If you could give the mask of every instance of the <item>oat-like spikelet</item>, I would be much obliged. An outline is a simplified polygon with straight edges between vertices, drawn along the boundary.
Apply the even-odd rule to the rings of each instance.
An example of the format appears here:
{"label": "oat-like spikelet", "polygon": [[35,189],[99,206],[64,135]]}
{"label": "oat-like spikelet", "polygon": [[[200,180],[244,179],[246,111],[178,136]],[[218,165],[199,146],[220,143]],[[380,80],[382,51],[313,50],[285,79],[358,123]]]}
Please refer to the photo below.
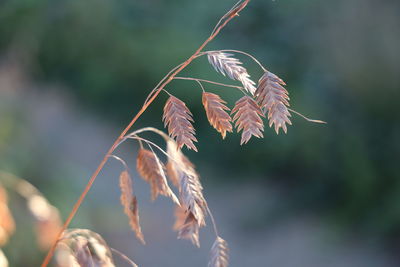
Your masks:
{"label": "oat-like spikelet", "polygon": [[168,127],[168,132],[171,137],[176,140],[179,148],[181,148],[185,145],[188,149],[192,149],[197,152],[197,148],[193,143],[198,141],[195,137],[195,130],[192,125],[193,120],[192,115],[190,111],[184,102],[173,96],[170,96],[165,105],[164,110],[163,119],[165,127]]}
{"label": "oat-like spikelet", "polygon": [[65,259],[69,262],[68,266],[95,267],[115,267],[112,256],[111,249],[100,235],[92,231],[85,229],[72,229],[64,232],[61,240],[58,249],[65,250],[65,248],[69,248],[66,251],[70,255]]}
{"label": "oat-like spikelet", "polygon": [[249,141],[252,136],[262,138],[263,136],[262,132],[264,128],[264,125],[261,116],[264,117],[261,109],[258,105],[252,98],[248,96],[244,96],[236,102],[235,106],[232,111],[232,114],[236,113],[233,118],[234,121],[236,121],[235,126],[238,132],[242,131],[241,145],[245,144]]}
{"label": "oat-like spikelet", "polygon": [[169,186],[164,171],[165,167],[160,161],[154,152],[146,149],[141,148],[138,153],[137,162],[137,168],[138,172],[142,178],[150,184],[151,190],[152,200],[155,200],[159,194],[169,197],[177,204],[179,205],[179,201]]}
{"label": "oat-like spikelet", "polygon": [[200,177],[186,173],[182,177],[180,181],[180,186],[181,190],[180,193],[180,197],[181,201],[187,209],[195,218],[200,226],[205,226],[205,217],[207,204],[202,192],[203,188],[200,182],[199,178]]}
{"label": "oat-like spikelet", "polygon": [[268,111],[269,126],[275,125],[275,130],[278,135],[280,129],[281,127],[286,134],[287,128],[286,123],[291,124],[289,117],[291,116],[287,108],[289,105],[289,98],[287,90],[282,86],[286,85],[284,81],[274,74],[268,71],[267,70],[260,79],[255,95],[258,103],[263,108],[265,113]]}
{"label": "oat-like spikelet", "polygon": [[175,187],[179,188],[179,179],[177,171],[173,163],[169,160],[168,161],[166,165],[167,176],[172,183]]}
{"label": "oat-like spikelet", "polygon": [[245,89],[253,95],[256,91],[255,82],[251,80],[250,76],[247,71],[242,65],[242,64],[238,59],[234,58],[232,54],[216,51],[214,52],[208,52],[208,60],[210,64],[214,67],[216,71],[221,73],[222,75],[227,76],[234,80],[240,81]]}
{"label": "oat-like spikelet", "polygon": [[230,110],[225,104],[227,103],[219,97],[219,95],[207,92],[203,92],[202,98],[202,102],[205,109],[207,117],[211,125],[221,134],[223,139],[225,138],[227,132],[232,132],[232,128],[231,119],[230,115],[225,111]]}
{"label": "oat-like spikelet", "polygon": [[137,238],[141,241],[141,243],[145,244],[144,237],[141,229],[139,217],[139,213],[137,201],[136,197],[133,195],[132,186],[132,180],[127,170],[120,173],[120,183],[121,194],[120,201],[124,208],[124,213],[128,216],[130,225],[132,229],[135,233]]}
{"label": "oat-like spikelet", "polygon": [[178,231],[178,239],[186,239],[191,241],[195,246],[200,247],[199,236],[199,230],[200,226],[199,223],[191,211],[189,211],[186,207],[182,206],[176,206],[174,216],[175,214],[175,222],[173,228],[176,231]]}
{"label": "oat-like spikelet", "polygon": [[12,215],[8,207],[8,199],[6,190],[0,185],[0,246],[6,244],[10,236],[14,233],[15,229],[15,223]]}
{"label": "oat-like spikelet", "polygon": [[191,241],[195,246],[200,247],[199,236],[199,229],[200,227],[198,222],[194,215],[191,212],[186,210],[187,215],[186,216],[183,222],[180,226],[178,230],[178,239],[187,239]]}
{"label": "oat-like spikelet", "polygon": [[167,151],[168,155],[173,159],[170,161],[171,167],[174,171],[173,170],[174,179],[178,180],[179,184],[178,186],[180,194],[180,200],[183,207],[186,207],[187,211],[192,213],[198,222],[199,226],[205,226],[205,216],[207,204],[202,192],[203,188],[200,182],[199,174],[195,171],[194,166],[183,154],[178,148],[176,144],[172,139],[167,142]]}
{"label": "oat-like spikelet", "polygon": [[270,109],[269,110],[268,115],[269,123],[269,127],[272,127],[273,123],[275,125],[274,128],[276,133],[279,134],[279,129],[282,128],[285,134],[286,132],[287,134],[287,128],[286,123],[290,125],[292,124],[289,118],[291,115],[288,110],[286,106],[282,103],[278,103],[275,105]]}
{"label": "oat-like spikelet", "polygon": [[185,207],[181,206],[176,206],[174,212],[175,222],[173,226],[173,230],[178,231],[183,226],[187,216],[187,210]]}
{"label": "oat-like spikelet", "polygon": [[194,175],[199,176],[195,169],[195,165],[188,159],[178,147],[176,143],[171,139],[167,141],[167,153],[169,156],[167,165],[171,166],[170,167],[170,171],[167,174],[173,176],[172,180],[176,181],[176,185],[179,189],[179,183],[183,172],[191,173]]}
{"label": "oat-like spikelet", "polygon": [[178,231],[178,238],[187,239],[191,241],[194,245],[199,247],[199,228],[205,226],[205,219],[207,204],[202,192],[202,186],[200,182],[199,176],[196,171],[194,166],[178,147],[176,143],[171,138],[167,143],[167,152],[170,158],[168,164],[170,167],[169,175],[173,177],[173,180],[177,181],[180,194],[181,207],[176,207],[175,213],[176,221],[173,229]]}
{"label": "oat-like spikelet", "polygon": [[225,240],[218,236],[217,237],[211,249],[211,255],[208,267],[227,267],[229,262],[228,248],[227,243]]}

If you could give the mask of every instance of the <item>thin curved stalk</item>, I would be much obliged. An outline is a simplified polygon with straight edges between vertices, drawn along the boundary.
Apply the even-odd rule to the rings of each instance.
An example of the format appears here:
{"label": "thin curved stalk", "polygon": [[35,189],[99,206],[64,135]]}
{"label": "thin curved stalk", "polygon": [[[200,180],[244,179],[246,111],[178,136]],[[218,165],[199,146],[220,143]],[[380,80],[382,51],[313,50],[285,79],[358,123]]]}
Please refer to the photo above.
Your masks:
{"label": "thin curved stalk", "polygon": [[213,226],[214,232],[217,238],[219,235],[216,224],[215,220],[211,211],[208,206],[207,204],[207,211],[211,219],[211,221]]}
{"label": "thin curved stalk", "polygon": [[288,108],[288,110],[297,115],[310,122],[321,124],[327,124],[327,122],[320,120],[311,119],[300,113],[292,109]]}
{"label": "thin curved stalk", "polygon": [[182,66],[183,63],[180,64],[169,71],[164,78],[160,80],[160,81],[156,86],[149,94],[146,99],[144,103],[146,104],[149,100],[150,98],[153,94],[158,88],[165,79],[167,79],[170,74],[178,68]]}
{"label": "thin curved stalk", "polygon": [[[138,137],[140,136],[134,135],[136,136],[130,136],[129,139],[133,139],[138,141],[139,142],[145,142],[149,147],[153,146],[159,150],[162,153],[169,159],[178,164],[179,164],[178,161],[169,154],[159,146],[153,142],[148,140],[144,138]],[[154,152],[153,149],[152,151]]]}
{"label": "thin curved stalk", "polygon": [[62,234],[68,227],[78,210],[97,177],[109,158],[109,157],[114,151],[119,143],[136,122],[147,109],[150,105],[157,97],[165,86],[171,82],[174,78],[179,73],[189,65],[201,52],[219,33],[225,26],[247,6],[250,0],[245,0],[235,8],[235,13],[231,10],[227,13],[225,21],[220,23],[220,24],[215,30],[191,56],[174,71],[166,76],[164,80],[155,91],[150,93],[152,96],[144,104],[137,114],[133,118],[131,121],[120,134],[109,149],[96,169],[89,180],[84,190],[73,207],[65,222],[56,239],[51,247],[42,263],[41,267],[47,267],[54,254],[58,240],[62,235]]}
{"label": "thin curved stalk", "polygon": [[244,0],[239,0],[224,16],[222,16],[214,28],[211,34],[212,35],[220,24],[230,13],[231,12],[237,7],[239,6],[239,4]]}
{"label": "thin curved stalk", "polygon": [[128,256],[121,252],[111,247],[110,248],[110,249],[112,252],[117,254],[118,255],[132,266],[134,267],[138,267],[139,266],[128,257]]}
{"label": "thin curved stalk", "polygon": [[236,88],[244,92],[243,90],[244,88],[240,86],[231,85],[217,82],[212,81],[208,80],[195,78],[187,77],[176,77],[173,79],[182,80],[190,80],[199,82],[203,82],[217,85],[225,87]]}
{"label": "thin curved stalk", "polygon": [[116,159],[118,161],[124,166],[125,170],[129,171],[129,168],[125,161],[121,158],[115,155],[111,155],[108,157]]}
{"label": "thin curved stalk", "polygon": [[195,81],[199,84],[199,86],[201,87],[203,94],[205,91],[205,89],[201,82],[198,80]]}
{"label": "thin curved stalk", "polygon": [[133,139],[138,141],[142,141],[146,143],[149,147],[152,146],[154,146],[156,148],[165,155],[169,158],[173,159],[172,158],[165,150],[164,150],[159,146],[153,142],[141,137],[137,136],[130,136],[129,139]]}
{"label": "thin curved stalk", "polygon": [[[157,129],[152,127],[144,127],[146,128],[142,128],[131,133],[126,135],[117,145],[117,147],[121,145],[123,143],[129,138],[131,138],[134,136],[136,136],[141,133],[150,131],[151,132],[157,133],[159,135],[167,142],[170,138],[169,136],[160,130]],[[139,141],[141,141],[140,139]],[[142,149],[142,146],[141,147]]]}
{"label": "thin curved stalk", "polygon": [[145,132],[149,132],[147,131],[153,132],[159,135],[166,141],[170,140],[170,138],[167,134],[160,130],[156,128],[152,127],[146,127],[142,128],[133,132],[130,134],[128,135],[136,135]]}

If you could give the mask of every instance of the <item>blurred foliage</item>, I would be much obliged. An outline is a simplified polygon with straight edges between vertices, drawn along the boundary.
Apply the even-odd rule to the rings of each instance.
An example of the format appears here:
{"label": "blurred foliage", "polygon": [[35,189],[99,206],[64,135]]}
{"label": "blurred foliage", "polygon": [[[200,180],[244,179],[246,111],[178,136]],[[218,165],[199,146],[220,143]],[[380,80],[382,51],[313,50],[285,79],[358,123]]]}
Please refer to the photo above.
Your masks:
{"label": "blurred foliage", "polygon": [[[272,1],[254,0],[240,17],[227,27],[209,49],[235,49],[247,51],[261,60],[267,68],[287,81],[293,108],[309,116],[327,121],[328,125],[314,125],[295,116],[288,134],[276,136],[270,129],[266,129],[265,140],[252,140],[247,146],[239,147],[239,135],[228,135],[227,141],[222,142],[216,132],[208,126],[201,104],[200,91],[195,84],[188,81],[175,81],[167,89],[186,102],[195,115],[200,151],[196,156],[200,167],[205,164],[220,168],[221,179],[234,179],[238,183],[253,179],[276,183],[286,192],[289,201],[276,208],[280,211],[297,209],[318,212],[333,220],[369,233],[372,238],[389,237],[394,239],[400,228],[400,180],[398,162],[400,154],[400,121],[398,107],[400,83],[400,37],[398,33],[400,6],[399,1],[349,0],[327,1],[305,0]],[[95,0],[57,0],[12,0],[0,2],[0,48],[3,56],[16,50],[26,63],[28,73],[35,82],[61,84],[89,111],[96,113],[99,118],[112,120],[120,129],[139,108],[146,95],[169,70],[190,55],[207,36],[220,15],[231,6],[232,1],[145,0]],[[226,81],[214,72],[203,57],[181,75]],[[162,127],[161,115],[165,94],[150,108],[137,125]],[[240,93],[207,85],[208,90],[217,92],[232,105]],[[253,63],[241,57],[256,80],[261,73]],[[0,138],[5,139],[13,124],[1,123]]]}

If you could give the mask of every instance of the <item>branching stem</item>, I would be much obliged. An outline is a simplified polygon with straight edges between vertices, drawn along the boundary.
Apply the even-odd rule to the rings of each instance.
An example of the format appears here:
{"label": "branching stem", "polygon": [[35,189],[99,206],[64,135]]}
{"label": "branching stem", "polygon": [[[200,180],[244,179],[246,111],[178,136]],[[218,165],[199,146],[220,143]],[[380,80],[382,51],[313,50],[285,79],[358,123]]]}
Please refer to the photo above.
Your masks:
{"label": "branching stem", "polygon": [[138,136],[136,135],[134,136],[129,136],[130,139],[135,139],[133,140],[141,141],[145,142],[148,146],[154,146],[156,148],[165,155],[169,158],[173,159],[172,158],[165,150],[164,150],[159,146],[153,142],[146,139]]}
{"label": "branching stem", "polygon": [[123,166],[124,166],[125,170],[129,171],[129,168],[125,161],[121,158],[115,155],[110,155],[109,158],[113,158],[120,162]]}
{"label": "branching stem", "polygon": [[236,4],[233,10],[231,10],[223,16],[223,21],[221,20],[215,30],[191,56],[174,70],[167,74],[165,78],[161,80],[160,84],[150,93],[149,97],[137,114],[133,118],[131,121],[120,134],[109,149],[89,180],[84,190],[73,207],[64,224],[57,236],[46,256],[41,266],[42,267],[47,267],[55,251],[59,239],[68,227],[91,188],[98,175],[118,145],[135,123],[157,97],[164,88],[168,84],[173,80],[175,76],[188,66],[201,52],[219,33],[223,28],[247,6],[250,0],[244,0],[243,2]]}
{"label": "branching stem", "polygon": [[217,82],[212,81],[208,80],[195,78],[187,77],[176,77],[173,79],[182,80],[190,80],[199,82],[203,82],[217,85],[225,87],[236,88],[244,92],[244,88],[240,86],[231,85]]}

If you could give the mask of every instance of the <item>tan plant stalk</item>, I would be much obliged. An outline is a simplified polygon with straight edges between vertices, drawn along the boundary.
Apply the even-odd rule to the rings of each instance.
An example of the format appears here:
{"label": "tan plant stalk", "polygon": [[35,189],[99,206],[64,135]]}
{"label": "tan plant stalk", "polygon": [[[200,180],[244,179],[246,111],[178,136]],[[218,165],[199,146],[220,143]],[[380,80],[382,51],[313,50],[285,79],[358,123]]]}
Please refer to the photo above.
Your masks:
{"label": "tan plant stalk", "polygon": [[49,263],[54,253],[58,240],[62,234],[68,227],[93,184],[103,167],[118,145],[124,138],[126,134],[140,117],[147,109],[165,87],[168,84],[173,80],[175,76],[188,66],[219,33],[222,29],[246,7],[251,0],[244,0],[236,4],[233,9],[229,10],[220,20],[212,33],[189,58],[173,71],[167,75],[165,79],[163,79],[159,86],[156,87],[155,90],[151,92],[149,97],[143,106],[121,133],[109,149],[91,177],[87,185],[75,204],[67,218],[62,228],[54,241],[41,266],[46,267]]}

